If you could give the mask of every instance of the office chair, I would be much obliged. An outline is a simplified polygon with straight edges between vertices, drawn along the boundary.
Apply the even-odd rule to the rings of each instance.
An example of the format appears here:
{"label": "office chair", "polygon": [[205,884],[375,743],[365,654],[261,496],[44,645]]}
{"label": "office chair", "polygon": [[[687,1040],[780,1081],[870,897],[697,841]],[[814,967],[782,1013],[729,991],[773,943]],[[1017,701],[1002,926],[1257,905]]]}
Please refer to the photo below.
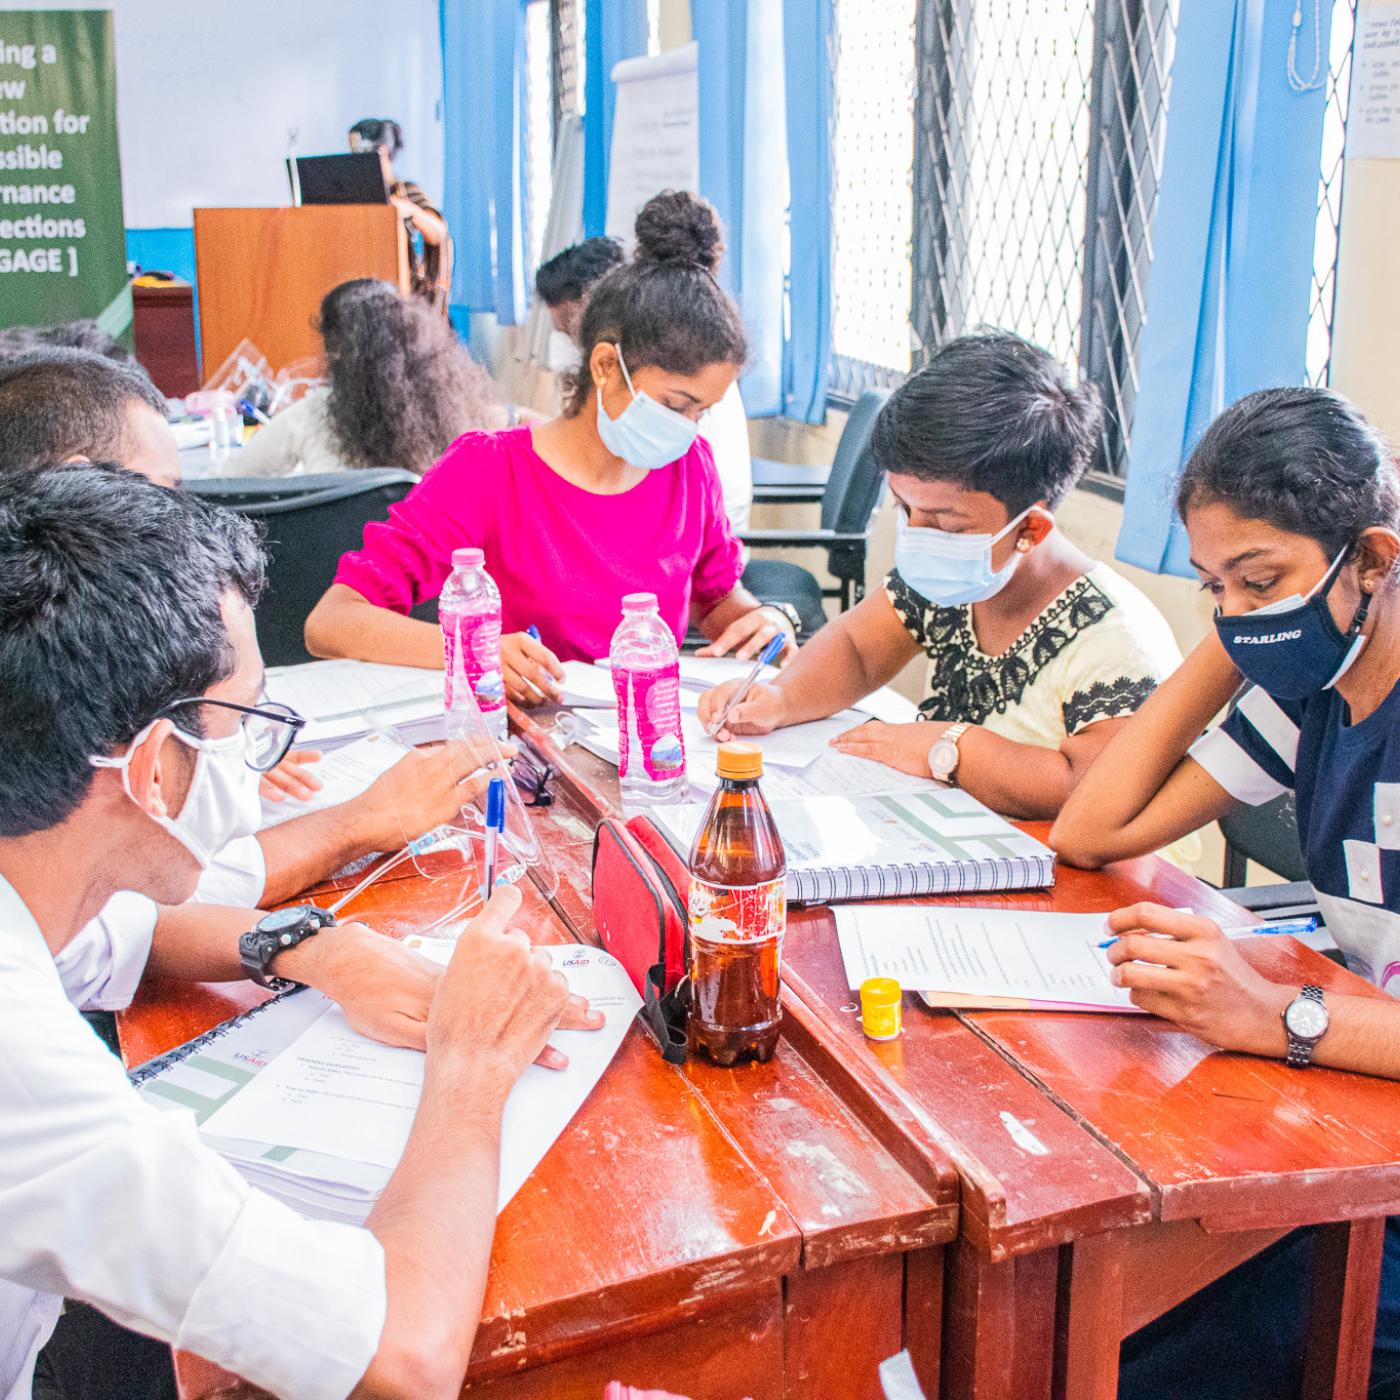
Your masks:
{"label": "office chair", "polygon": [[884,491],[884,479],[870,452],[870,440],[876,420],[891,391],[867,390],[854,405],[840,438],[821,499],[820,528],[804,530],[777,528],[746,530],[739,538],[752,548],[813,548],[827,551],[827,567],[838,583],[824,590],[810,570],[785,560],[751,559],[743,583],[761,599],[791,601],[803,618],[805,632],[815,631],[825,620],[824,599],[835,598],[844,612],[864,597],[869,534]]}
{"label": "office chair", "polygon": [[[1241,806],[1218,821],[1226,842],[1223,874],[1224,894],[1240,905],[1260,914],[1266,920],[1290,919],[1317,913],[1317,899],[1308,878],[1298,835],[1294,797],[1291,792],[1258,807]],[[1246,887],[1247,863],[1252,860],[1283,879],[1283,884]]]}
{"label": "office chair", "polygon": [[[255,614],[263,657],[269,666],[295,664],[313,659],[304,646],[304,621],[333,579],[341,554],[361,547],[366,522],[385,519],[390,506],[404,497],[420,478],[405,470],[383,468],[270,479],[233,477],[190,480],[187,488],[207,500],[263,522],[266,528],[267,587]],[[436,602],[414,611],[414,616],[436,621]]]}

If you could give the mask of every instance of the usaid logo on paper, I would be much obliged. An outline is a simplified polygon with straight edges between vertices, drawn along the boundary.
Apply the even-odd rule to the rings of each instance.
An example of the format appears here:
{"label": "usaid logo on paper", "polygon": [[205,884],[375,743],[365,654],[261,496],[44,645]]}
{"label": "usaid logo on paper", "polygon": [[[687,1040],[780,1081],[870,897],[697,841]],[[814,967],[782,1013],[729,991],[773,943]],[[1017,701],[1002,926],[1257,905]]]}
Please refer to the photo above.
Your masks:
{"label": "usaid logo on paper", "polygon": [[1270,634],[1261,636],[1237,635],[1232,639],[1235,644],[1267,644],[1279,642],[1296,640],[1302,637],[1302,628],[1290,631]]}

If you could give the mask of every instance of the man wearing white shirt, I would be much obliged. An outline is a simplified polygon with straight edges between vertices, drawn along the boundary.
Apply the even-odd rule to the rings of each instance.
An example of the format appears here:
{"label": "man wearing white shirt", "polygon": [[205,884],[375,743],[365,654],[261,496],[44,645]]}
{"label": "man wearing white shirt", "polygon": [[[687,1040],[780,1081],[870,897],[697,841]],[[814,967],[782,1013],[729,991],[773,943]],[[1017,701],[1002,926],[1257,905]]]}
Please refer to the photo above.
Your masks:
{"label": "man wearing white shirt", "polygon": [[[514,1081],[531,1059],[560,1063],[544,1042],[570,1004],[565,984],[519,935],[503,931],[520,898],[508,890],[463,935],[444,973],[358,925],[328,928],[265,960],[263,972],[320,986],[361,1023],[394,1027],[378,983],[420,979],[428,990],[424,1097],[402,1160],[364,1229],[307,1220],[255,1190],[200,1143],[188,1119],[150,1109],[80,1018],[80,1008],[124,1006],[145,973],[212,981],[238,977],[242,911],[155,908],[185,900],[227,820],[214,796],[242,764],[275,759],[277,717],[258,710],[262,673],[250,608],[261,582],[261,559],[249,523],[123,472],[73,466],[10,476],[0,497],[0,1020],[0,1398],[29,1397],[36,1360],[65,1296],[90,1303],[124,1326],[204,1355],[278,1395],[314,1400],[353,1396],[449,1397],[458,1394],[479,1313],[495,1217],[501,1108]],[[45,1389],[71,1400],[82,1392],[51,1374]]]}

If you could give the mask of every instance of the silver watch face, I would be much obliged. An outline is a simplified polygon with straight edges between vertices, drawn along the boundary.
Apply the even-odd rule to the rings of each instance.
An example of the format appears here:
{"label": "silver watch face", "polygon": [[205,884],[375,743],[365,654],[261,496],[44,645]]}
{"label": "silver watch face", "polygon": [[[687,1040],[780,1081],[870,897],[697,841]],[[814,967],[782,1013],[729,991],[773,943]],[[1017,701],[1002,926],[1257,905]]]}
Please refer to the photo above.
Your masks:
{"label": "silver watch face", "polygon": [[1315,1041],[1324,1034],[1328,1026],[1328,1014],[1323,1004],[1311,998],[1299,997],[1287,1007],[1284,1017],[1287,1030],[1297,1038],[1308,1041]]}
{"label": "silver watch face", "polygon": [[941,739],[934,744],[930,754],[930,767],[935,775],[948,773],[956,769],[959,753],[957,744]]}
{"label": "silver watch face", "polygon": [[306,909],[300,905],[268,913],[258,924],[257,931],[277,933],[300,925],[306,917]]}

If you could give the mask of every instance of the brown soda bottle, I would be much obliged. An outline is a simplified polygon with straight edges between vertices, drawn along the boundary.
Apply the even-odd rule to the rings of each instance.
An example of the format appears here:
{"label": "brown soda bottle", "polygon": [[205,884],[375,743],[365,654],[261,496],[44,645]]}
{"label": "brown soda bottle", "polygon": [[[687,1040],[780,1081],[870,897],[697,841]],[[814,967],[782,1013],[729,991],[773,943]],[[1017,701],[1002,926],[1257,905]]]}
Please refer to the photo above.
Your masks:
{"label": "brown soda bottle", "polygon": [[721,1066],[748,1060],[768,1061],[775,1050],[781,1017],[779,993],[782,940],[786,921],[785,856],[780,836],[759,786],[763,754],[753,745],[727,742],[719,747],[717,769],[721,783],[709,805],[689,856],[690,1006],[688,1028],[690,1051],[703,1053]]}

